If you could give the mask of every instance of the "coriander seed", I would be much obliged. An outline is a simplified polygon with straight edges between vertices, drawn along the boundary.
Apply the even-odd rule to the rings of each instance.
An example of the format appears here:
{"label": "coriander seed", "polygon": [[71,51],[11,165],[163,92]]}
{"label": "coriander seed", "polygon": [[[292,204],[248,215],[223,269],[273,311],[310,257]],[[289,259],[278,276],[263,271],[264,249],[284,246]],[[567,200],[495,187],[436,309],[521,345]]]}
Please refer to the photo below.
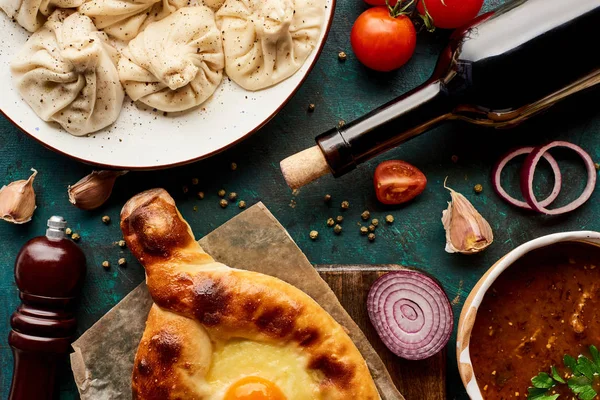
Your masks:
{"label": "coriander seed", "polygon": [[347,55],[344,51],[340,51],[338,54],[338,60],[343,62],[344,61],[347,59]]}
{"label": "coriander seed", "polygon": [[71,235],[72,233],[72,229],[70,228],[66,228],[65,230],[65,234],[67,235]]}
{"label": "coriander seed", "polygon": [[109,224],[111,219],[110,218],[108,215],[106,215],[101,218],[101,219],[104,224]]}
{"label": "coriander seed", "polygon": [[73,233],[70,238],[76,242],[80,240],[81,236],[77,233]]}
{"label": "coriander seed", "polygon": [[385,217],[386,223],[391,224],[394,222],[394,217],[392,215],[388,215]]}
{"label": "coriander seed", "polygon": [[335,221],[338,223],[342,223],[344,218],[342,218],[344,217],[340,215],[336,217]]}
{"label": "coriander seed", "polygon": [[327,226],[331,227],[335,225],[335,222],[333,218],[328,218],[327,222]]}
{"label": "coriander seed", "polygon": [[122,267],[124,267],[127,263],[126,259],[124,258],[120,258],[118,261],[118,265]]}
{"label": "coriander seed", "polygon": [[197,193],[197,197],[201,200],[204,199],[205,195],[204,192],[201,191]]}
{"label": "coriander seed", "polygon": [[377,219],[373,219],[371,222],[372,225],[376,227],[378,226],[379,222],[379,220]]}
{"label": "coriander seed", "polygon": [[360,230],[361,235],[367,235],[368,233],[368,228],[364,226],[362,226],[361,225]]}
{"label": "coriander seed", "polygon": [[102,267],[106,269],[109,269],[110,268],[110,264],[109,261],[103,261],[102,263]]}
{"label": "coriander seed", "polygon": [[327,203],[329,203],[331,201],[332,197],[330,194],[326,194],[324,197],[324,201]]}
{"label": "coriander seed", "polygon": [[198,207],[197,206],[193,206],[193,211],[196,212],[198,211]]}
{"label": "coriander seed", "polygon": [[225,198],[226,193],[227,192],[223,189],[222,189],[218,191],[218,196],[223,198],[224,196]]}
{"label": "coriander seed", "polygon": [[596,163],[594,164],[596,169],[596,170],[600,170],[600,163]]}
{"label": "coriander seed", "polygon": [[237,193],[235,192],[231,192],[228,197],[230,201],[235,201],[237,198]]}
{"label": "coriander seed", "polygon": [[126,247],[126,242],[123,240],[119,240],[118,243],[117,243],[119,247],[124,248]]}
{"label": "coriander seed", "polygon": [[370,232],[374,232],[376,228],[374,225],[369,225],[368,229]]}
{"label": "coriander seed", "polygon": [[344,126],[345,125],[345,121],[343,120],[339,120],[337,126],[338,124],[338,128],[340,128]]}
{"label": "coriander seed", "polygon": [[219,204],[222,208],[226,208],[228,205],[228,204],[227,200],[223,199],[221,200],[220,200]]}
{"label": "coriander seed", "polygon": [[241,209],[247,208],[246,207],[246,202],[242,200],[238,203],[238,207]]}
{"label": "coriander seed", "polygon": [[315,240],[317,239],[319,234],[318,231],[314,230],[312,230],[309,234],[310,239]]}
{"label": "coriander seed", "polygon": [[374,241],[376,236],[375,235],[374,233],[370,233],[368,236],[368,240],[371,242],[373,242]]}
{"label": "coriander seed", "polygon": [[338,224],[337,223],[334,227],[334,233],[339,235],[342,231],[342,227]]}
{"label": "coriander seed", "polygon": [[343,201],[341,204],[341,209],[346,210],[349,208],[349,202],[347,201]]}
{"label": "coriander seed", "polygon": [[199,179],[197,178],[192,178],[191,181],[192,185],[198,185],[199,181]]}
{"label": "coriander seed", "polygon": [[474,187],[475,194],[476,193],[481,193],[483,190],[483,186],[480,184],[476,184]]}
{"label": "coriander seed", "polygon": [[182,186],[182,190],[184,194],[188,193],[189,189],[188,186],[184,186],[186,185]]}
{"label": "coriander seed", "polygon": [[315,108],[315,104],[311,104],[313,103],[309,104],[308,108],[308,112],[314,112]]}
{"label": "coriander seed", "polygon": [[361,214],[361,218],[366,221],[367,220],[368,220],[370,216],[370,212],[367,210],[366,210]]}
{"label": "coriander seed", "polygon": [[237,164],[234,162],[233,161],[230,165],[230,169],[233,171],[237,170]]}

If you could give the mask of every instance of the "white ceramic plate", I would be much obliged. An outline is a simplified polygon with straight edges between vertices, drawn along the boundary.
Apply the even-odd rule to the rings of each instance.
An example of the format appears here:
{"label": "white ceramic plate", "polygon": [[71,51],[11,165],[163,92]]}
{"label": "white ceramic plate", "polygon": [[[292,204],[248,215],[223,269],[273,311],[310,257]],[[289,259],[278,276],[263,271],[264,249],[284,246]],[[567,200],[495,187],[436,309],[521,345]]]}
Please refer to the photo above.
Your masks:
{"label": "white ceramic plate", "polygon": [[256,131],[269,121],[285,104],[297,90],[313,66],[323,47],[333,16],[335,0],[326,0],[327,7],[319,42],[300,70],[291,77],[272,87],[258,92],[249,92],[225,78],[213,96],[199,108],[184,113],[170,113],[166,116],[142,104],[133,104],[127,96],[119,119],[112,125],[87,137],[75,137],[66,132],[58,124],[43,122],[20,97],[12,82],[9,66],[11,60],[28,38],[29,33],[12,21],[0,9],[0,79],[2,91],[0,98],[0,111],[22,130],[47,147],[81,161],[99,166],[123,169],[158,169],[189,163],[210,156],[235,144]]}

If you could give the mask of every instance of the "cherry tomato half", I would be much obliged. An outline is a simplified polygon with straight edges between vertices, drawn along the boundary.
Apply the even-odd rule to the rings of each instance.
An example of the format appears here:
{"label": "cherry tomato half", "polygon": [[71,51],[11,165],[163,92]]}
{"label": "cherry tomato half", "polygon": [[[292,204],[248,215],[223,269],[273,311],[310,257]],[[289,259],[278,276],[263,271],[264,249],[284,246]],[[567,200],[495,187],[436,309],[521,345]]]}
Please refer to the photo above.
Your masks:
{"label": "cherry tomato half", "polygon": [[398,160],[389,160],[381,163],[377,166],[374,175],[374,183],[377,199],[384,204],[400,204],[411,200],[423,192],[427,184],[427,180],[424,174],[417,168],[406,162]]}
{"label": "cherry tomato half", "polygon": [[406,63],[413,55],[416,44],[416,30],[410,18],[405,15],[401,15],[395,18],[391,16],[389,10],[385,7],[373,7],[362,13],[355,22],[351,32],[351,45],[356,56],[361,63],[370,68],[379,71],[390,71],[398,68]]}
{"label": "cherry tomato half", "polygon": [[421,15],[425,15],[424,1],[428,12],[432,19],[435,26],[444,29],[452,29],[460,27],[475,18],[482,7],[484,0],[418,0],[417,9]]}

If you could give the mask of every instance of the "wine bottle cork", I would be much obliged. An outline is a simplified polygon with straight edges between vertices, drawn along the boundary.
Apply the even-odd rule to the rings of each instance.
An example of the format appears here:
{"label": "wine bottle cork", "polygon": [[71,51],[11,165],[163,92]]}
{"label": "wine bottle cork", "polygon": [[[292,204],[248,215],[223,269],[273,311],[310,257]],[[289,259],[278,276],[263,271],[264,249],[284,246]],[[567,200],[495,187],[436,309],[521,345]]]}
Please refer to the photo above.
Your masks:
{"label": "wine bottle cork", "polygon": [[330,173],[329,167],[323,154],[318,146],[314,146],[293,155],[285,159],[280,162],[280,167],[287,185],[292,189],[297,189],[315,180],[324,175]]}

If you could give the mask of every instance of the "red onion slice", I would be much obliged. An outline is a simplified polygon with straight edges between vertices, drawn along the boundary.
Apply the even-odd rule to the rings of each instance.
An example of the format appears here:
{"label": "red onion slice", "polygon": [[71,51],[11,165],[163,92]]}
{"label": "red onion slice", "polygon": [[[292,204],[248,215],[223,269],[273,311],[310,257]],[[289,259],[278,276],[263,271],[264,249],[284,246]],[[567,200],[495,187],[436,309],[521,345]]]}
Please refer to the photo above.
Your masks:
{"label": "red onion slice", "polygon": [[367,310],[371,321],[384,344],[395,354],[405,359],[418,360],[427,358],[437,353],[447,344],[453,329],[453,312],[449,301],[446,295],[439,285],[431,278],[421,273],[410,270],[401,270],[388,273],[379,278],[370,289],[367,301]]}
{"label": "red onion slice", "polygon": [[[501,158],[492,171],[492,181],[494,190],[498,195],[509,203],[515,206],[526,209],[532,209],[532,207],[524,201],[517,200],[508,194],[501,185],[501,174],[504,167],[513,159],[518,156],[531,153],[534,149],[534,147],[522,147],[509,152]],[[560,193],[562,182],[562,176],[558,165],[555,159],[548,153],[544,153],[543,157],[547,160],[551,167],[554,174],[554,186],[552,191],[548,197],[539,203],[541,207],[545,207],[552,203]]]}
{"label": "red onion slice", "polygon": [[[528,204],[536,211],[550,215],[556,215],[572,211],[586,202],[590,197],[595,188],[597,174],[594,163],[590,155],[577,145],[563,141],[555,141],[546,145],[535,148],[525,160],[521,173],[521,190]],[[533,192],[533,181],[535,168],[540,159],[546,152],[555,147],[565,147],[573,150],[583,159],[588,173],[587,184],[580,197],[565,206],[555,209],[550,210],[545,208],[541,203],[537,201]]]}

